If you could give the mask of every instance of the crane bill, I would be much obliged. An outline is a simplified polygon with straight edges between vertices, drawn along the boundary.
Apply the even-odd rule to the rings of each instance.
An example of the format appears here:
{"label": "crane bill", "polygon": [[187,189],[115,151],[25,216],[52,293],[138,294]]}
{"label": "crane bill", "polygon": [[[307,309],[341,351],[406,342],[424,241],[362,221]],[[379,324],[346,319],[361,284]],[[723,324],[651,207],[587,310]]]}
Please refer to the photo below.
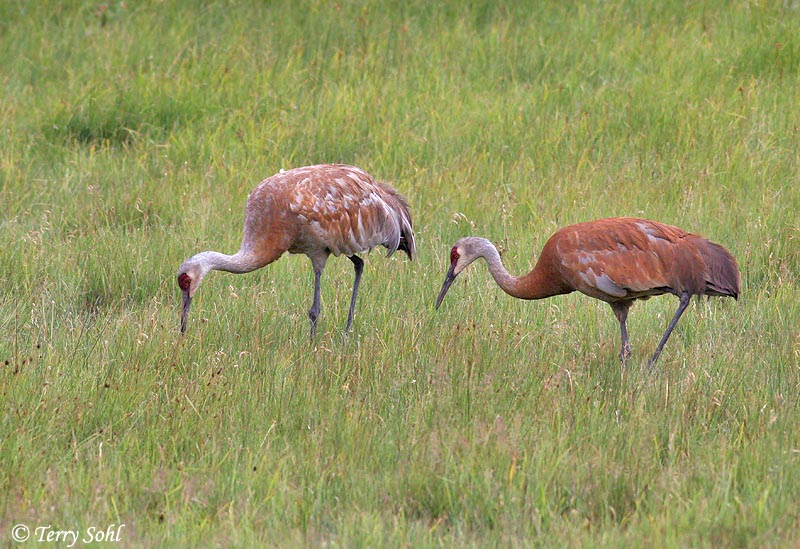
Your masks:
{"label": "crane bill", "polygon": [[446,294],[456,277],[457,276],[454,272],[454,265],[452,265],[448,271],[445,279],[437,299],[436,304],[436,309],[438,309],[442,302]]}
{"label": "crane bill", "polygon": [[185,333],[187,325],[188,315],[191,303],[192,298],[190,296],[188,291],[183,291],[183,303],[181,319],[181,327],[180,329],[181,333]]}

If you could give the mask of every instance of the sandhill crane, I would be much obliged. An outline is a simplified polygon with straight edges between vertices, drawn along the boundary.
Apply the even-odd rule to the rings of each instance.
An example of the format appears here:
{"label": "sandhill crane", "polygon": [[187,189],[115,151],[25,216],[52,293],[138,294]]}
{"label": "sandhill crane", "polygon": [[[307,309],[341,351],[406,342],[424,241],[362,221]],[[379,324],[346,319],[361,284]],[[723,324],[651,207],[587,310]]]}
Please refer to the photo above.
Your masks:
{"label": "sandhill crane", "polygon": [[246,204],[242,243],[237,254],[227,255],[213,251],[202,252],[189,258],[180,266],[177,277],[183,296],[181,332],[185,332],[191,301],[204,276],[213,269],[236,273],[246,273],[265,266],[278,259],[284,252],[305,254],[311,259],[314,275],[314,301],[308,312],[311,325],[311,338],[315,336],[317,320],[321,310],[320,280],[329,255],[345,255],[353,262],[355,277],[345,332],[351,328],[364,262],[358,255],[382,244],[388,249],[387,257],[399,250],[404,251],[412,261],[416,254],[412,223],[407,203],[391,186],[375,180],[361,169],[349,165],[323,164],[282,171],[264,180],[250,194]]}
{"label": "sandhill crane", "polygon": [[738,297],[740,290],[739,271],[735,260],[726,249],[701,237],[669,225],[638,218],[609,218],[567,226],[554,233],[545,244],[534,268],[526,275],[519,277],[511,276],[503,265],[496,247],[485,238],[467,237],[457,241],[450,252],[450,266],[436,303],[437,310],[456,276],[478,257],[484,258],[495,281],[509,295],[522,299],[540,299],[576,291],[609,303],[620,325],[621,343],[620,360],[624,363],[630,354],[626,320],[633,301],[667,293],[679,296],[680,304],[648,365],[655,363],[670,335],[693,295]]}

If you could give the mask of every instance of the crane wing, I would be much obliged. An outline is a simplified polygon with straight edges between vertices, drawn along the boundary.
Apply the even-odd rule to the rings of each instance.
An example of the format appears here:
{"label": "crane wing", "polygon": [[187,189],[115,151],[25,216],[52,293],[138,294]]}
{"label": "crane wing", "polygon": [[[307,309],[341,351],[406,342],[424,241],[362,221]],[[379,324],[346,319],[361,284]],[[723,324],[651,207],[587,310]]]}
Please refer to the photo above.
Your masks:
{"label": "crane wing", "polygon": [[[342,165],[320,165],[292,171],[294,179],[289,198],[289,209],[297,218],[300,223],[299,234],[290,251],[304,253],[310,249],[318,250],[322,244],[334,255],[351,255],[367,251],[377,245],[385,245],[391,253],[400,247],[405,217],[394,209],[392,203],[387,199],[382,185],[375,182],[369,174],[355,167]],[[410,218],[406,221],[410,229]]]}
{"label": "crane wing", "polygon": [[607,301],[644,297],[677,290],[674,279],[672,266],[685,252],[681,245],[687,233],[675,227],[645,220],[629,218],[613,218],[569,226],[555,233],[551,239],[556,250],[562,276],[578,290],[588,295]]}

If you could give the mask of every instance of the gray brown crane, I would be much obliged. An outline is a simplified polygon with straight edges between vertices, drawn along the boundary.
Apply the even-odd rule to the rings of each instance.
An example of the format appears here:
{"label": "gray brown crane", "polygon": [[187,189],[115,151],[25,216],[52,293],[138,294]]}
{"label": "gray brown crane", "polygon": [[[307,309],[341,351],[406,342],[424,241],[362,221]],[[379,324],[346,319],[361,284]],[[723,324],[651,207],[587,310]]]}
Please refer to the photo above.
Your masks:
{"label": "gray brown crane", "polygon": [[314,275],[314,301],[308,312],[313,338],[321,309],[320,286],[321,276],[329,256],[345,255],[353,262],[355,277],[345,332],[351,328],[364,262],[358,255],[380,245],[388,249],[388,257],[398,250],[405,252],[412,261],[416,254],[411,216],[405,199],[389,185],[375,180],[364,171],[356,167],[338,164],[323,164],[282,171],[262,181],[250,194],[246,204],[242,242],[239,251],[232,256],[213,251],[201,252],[184,261],[178,271],[177,278],[183,297],[181,332],[185,332],[191,301],[205,275],[212,269],[242,274],[258,269],[275,261],[285,252],[307,255],[311,259]]}
{"label": "gray brown crane", "polygon": [[503,265],[496,247],[485,238],[467,237],[455,243],[450,252],[450,266],[436,302],[437,310],[456,276],[479,257],[484,258],[493,277],[500,287],[511,296],[527,300],[540,299],[576,291],[609,303],[620,325],[621,343],[620,360],[624,362],[631,354],[626,322],[633,301],[667,293],[679,296],[679,306],[649,362],[651,367],[658,357],[693,295],[738,297],[740,292],[740,276],[736,261],[725,248],[706,239],[673,226],[643,219],[618,217],[575,224],[559,229],[546,242],[535,266],[528,274],[518,277],[510,275]]}

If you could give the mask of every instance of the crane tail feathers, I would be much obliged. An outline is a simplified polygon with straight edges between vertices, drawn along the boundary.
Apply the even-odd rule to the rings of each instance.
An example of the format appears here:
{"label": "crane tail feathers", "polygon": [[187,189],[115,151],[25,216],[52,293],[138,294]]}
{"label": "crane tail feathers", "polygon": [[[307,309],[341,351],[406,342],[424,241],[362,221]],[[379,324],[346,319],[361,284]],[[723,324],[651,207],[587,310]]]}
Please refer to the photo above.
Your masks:
{"label": "crane tail feathers", "polygon": [[706,264],[705,281],[705,294],[710,295],[732,297],[737,300],[740,293],[740,275],[736,260],[724,247],[704,239],[698,239],[695,246]]}
{"label": "crane tail feathers", "polygon": [[406,253],[409,259],[413,261],[416,257],[416,250],[414,236],[410,220],[410,218],[404,218],[400,241],[398,247],[398,249]]}
{"label": "crane tail feathers", "polygon": [[383,194],[382,198],[384,199],[394,214],[397,225],[397,233],[393,234],[392,241],[384,244],[388,249],[387,257],[392,255],[395,251],[399,250],[405,252],[412,261],[416,256],[416,249],[412,221],[408,205],[404,198],[393,188],[380,182],[376,182]]}

